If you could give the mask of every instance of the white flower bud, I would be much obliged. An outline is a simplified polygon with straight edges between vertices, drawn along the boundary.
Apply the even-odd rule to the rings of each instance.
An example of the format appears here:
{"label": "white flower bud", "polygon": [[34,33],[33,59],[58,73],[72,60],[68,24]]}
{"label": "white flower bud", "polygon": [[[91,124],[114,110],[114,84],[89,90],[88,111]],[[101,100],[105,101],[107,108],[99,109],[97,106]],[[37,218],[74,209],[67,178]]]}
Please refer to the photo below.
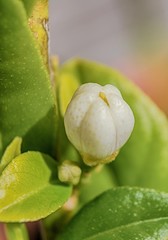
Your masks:
{"label": "white flower bud", "polygon": [[120,92],[117,88],[109,84],[104,86],[94,83],[88,83],[81,86],[75,93],[71,101],[68,106],[65,114],[64,121],[66,133],[69,139],[72,143],[78,150],[81,154],[85,163],[90,166],[96,165],[100,163],[106,163],[114,160],[117,154],[119,149],[123,146],[130,136],[134,126],[134,117],[132,111],[127,103],[124,101]]}

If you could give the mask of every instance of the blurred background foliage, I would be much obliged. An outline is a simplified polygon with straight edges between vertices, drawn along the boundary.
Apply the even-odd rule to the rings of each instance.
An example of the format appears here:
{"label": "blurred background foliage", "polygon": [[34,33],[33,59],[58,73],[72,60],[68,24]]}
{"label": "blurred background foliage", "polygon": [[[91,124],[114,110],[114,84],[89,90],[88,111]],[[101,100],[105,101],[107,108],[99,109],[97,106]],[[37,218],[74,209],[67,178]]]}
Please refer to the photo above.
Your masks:
{"label": "blurred background foliage", "polygon": [[63,0],[50,0],[50,55],[58,54],[61,63],[68,59],[76,56],[101,62],[117,69],[127,76],[131,80],[137,84],[155,101],[160,108],[168,114],[168,25],[168,2],[165,0],[143,0],[139,1],[129,0],[88,0],[90,1],[74,0],[69,1]]}

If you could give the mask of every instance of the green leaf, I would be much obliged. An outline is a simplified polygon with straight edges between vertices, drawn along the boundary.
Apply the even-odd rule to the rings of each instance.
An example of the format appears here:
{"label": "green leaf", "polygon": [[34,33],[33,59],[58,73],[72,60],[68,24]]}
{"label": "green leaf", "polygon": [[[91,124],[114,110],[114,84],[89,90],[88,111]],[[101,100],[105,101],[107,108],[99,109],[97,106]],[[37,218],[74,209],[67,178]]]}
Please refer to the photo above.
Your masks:
{"label": "green leaf", "polygon": [[57,176],[57,166],[55,162],[52,158],[47,155],[43,154],[39,152],[28,152],[22,154],[18,156],[9,163],[2,173],[0,177],[0,221],[5,222],[17,222],[34,221],[43,218],[47,216],[61,207],[68,199],[71,193],[71,186],[65,185],[59,182]]}
{"label": "green leaf", "polygon": [[[36,2],[39,1],[39,0],[22,0],[23,3],[25,8],[28,15],[30,15],[33,7]],[[40,0],[41,1],[43,0]]]}
{"label": "green leaf", "polygon": [[11,224],[6,224],[5,227],[5,229],[7,240],[29,240],[29,238],[27,230],[25,224],[15,223],[9,223]]}
{"label": "green leaf", "polygon": [[23,151],[32,150],[41,151],[53,155],[55,154],[55,142],[57,126],[57,116],[56,103],[49,77],[49,76],[41,58],[38,47],[27,24],[27,16],[22,2],[18,0],[0,0],[0,54],[1,52],[0,61],[0,133],[1,139],[0,148],[0,157],[2,153],[15,136],[19,136],[23,137]]}
{"label": "green leaf", "polygon": [[132,83],[113,69],[99,64],[82,60],[73,60],[66,63],[62,68],[60,72],[60,76],[65,75],[72,81],[77,81],[81,84],[91,82],[99,83],[103,85],[108,84],[112,84],[119,88],[124,98],[132,108],[135,118],[135,127],[130,139],[121,150],[116,160],[110,165],[114,172],[119,185],[127,185],[154,188],[164,191],[168,191],[168,122],[166,117],[150,99]]}
{"label": "green leaf", "polygon": [[70,239],[73,240],[117,240],[127,240],[125,239],[134,240],[150,240],[164,240],[168,238],[168,194],[164,193],[160,193],[154,190],[143,189],[141,188],[122,187],[107,191],[86,205],[72,220],[59,239],[64,240]]}
{"label": "green leaf", "polygon": [[19,137],[15,137],[14,139],[6,149],[4,153],[0,162],[0,173],[9,163],[9,162],[13,160],[13,158],[14,158],[20,154],[21,154],[21,147],[22,139]]}
{"label": "green leaf", "polygon": [[56,82],[58,89],[57,91],[59,104],[60,108],[60,112],[63,117],[64,115],[64,114],[66,110],[67,106],[70,101],[72,97],[72,96],[77,89],[80,85],[80,83],[78,79],[73,76],[70,75],[63,72],[64,73],[60,74],[58,83]]}

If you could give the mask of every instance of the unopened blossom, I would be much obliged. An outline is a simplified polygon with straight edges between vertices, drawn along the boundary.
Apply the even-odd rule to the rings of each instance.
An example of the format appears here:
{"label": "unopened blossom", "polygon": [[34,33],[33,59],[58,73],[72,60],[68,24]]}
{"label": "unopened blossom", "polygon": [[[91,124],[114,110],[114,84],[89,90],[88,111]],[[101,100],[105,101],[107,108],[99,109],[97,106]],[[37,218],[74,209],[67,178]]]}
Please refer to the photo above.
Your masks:
{"label": "unopened blossom", "polygon": [[67,182],[72,184],[75,185],[79,183],[81,174],[81,170],[79,166],[76,163],[69,160],[65,160],[58,168],[58,177],[61,182]]}
{"label": "unopened blossom", "polygon": [[115,159],[119,149],[124,145],[130,136],[134,126],[134,117],[131,109],[128,104],[124,100],[120,92],[115,86],[109,84],[104,86],[94,83],[88,83],[83,85],[78,88],[69,104],[65,113],[64,121],[66,133],[68,138],[80,153],[82,156],[84,161],[87,165],[92,166],[96,165],[100,163],[107,163]]}

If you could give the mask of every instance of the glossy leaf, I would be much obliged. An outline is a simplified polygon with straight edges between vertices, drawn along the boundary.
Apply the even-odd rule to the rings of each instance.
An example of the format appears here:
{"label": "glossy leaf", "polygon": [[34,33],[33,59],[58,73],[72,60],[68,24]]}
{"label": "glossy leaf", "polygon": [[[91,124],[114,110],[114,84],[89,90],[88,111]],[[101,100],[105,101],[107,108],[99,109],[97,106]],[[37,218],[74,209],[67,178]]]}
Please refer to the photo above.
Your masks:
{"label": "glossy leaf", "polygon": [[119,185],[126,185],[139,186],[153,188],[160,190],[168,191],[168,122],[166,117],[148,97],[133,84],[113,69],[99,64],[82,60],[73,60],[67,63],[61,68],[60,76],[65,75],[71,80],[77,81],[81,84],[91,82],[95,82],[103,85],[108,84],[112,84],[119,88],[124,98],[132,108],[135,116],[135,127],[130,139],[121,150],[116,160],[111,165]]}
{"label": "glossy leaf", "polygon": [[8,223],[10,224],[6,224],[5,227],[6,236],[7,240],[29,240],[29,238],[27,230],[25,224],[17,223]]}
{"label": "glossy leaf", "polygon": [[34,221],[45,217],[55,211],[63,205],[68,199],[71,193],[71,187],[67,185],[62,184],[58,181],[57,174],[57,166],[55,162],[52,158],[47,155],[43,154],[39,152],[28,152],[20,155],[13,159],[4,170],[0,178],[0,221],[5,222],[17,222]]}
{"label": "glossy leaf", "polygon": [[2,171],[9,163],[9,162],[13,160],[13,158],[14,158],[20,154],[21,154],[21,147],[22,139],[19,137],[15,137],[14,139],[6,149],[4,153],[0,162],[0,172],[2,172]]}
{"label": "glossy leaf", "polygon": [[88,204],[76,215],[59,239],[64,240],[70,239],[75,240],[123,240],[127,239],[132,240],[164,240],[168,238],[168,194],[146,189],[138,188],[122,187],[107,191]]}
{"label": "glossy leaf", "polygon": [[15,136],[19,136],[23,137],[23,151],[32,150],[37,150],[54,155],[57,123],[57,113],[55,99],[47,71],[44,65],[37,46],[27,23],[27,16],[22,1],[17,0],[0,0],[0,54],[1,52],[0,61],[0,137],[1,141],[0,146],[0,157],[2,153]]}

